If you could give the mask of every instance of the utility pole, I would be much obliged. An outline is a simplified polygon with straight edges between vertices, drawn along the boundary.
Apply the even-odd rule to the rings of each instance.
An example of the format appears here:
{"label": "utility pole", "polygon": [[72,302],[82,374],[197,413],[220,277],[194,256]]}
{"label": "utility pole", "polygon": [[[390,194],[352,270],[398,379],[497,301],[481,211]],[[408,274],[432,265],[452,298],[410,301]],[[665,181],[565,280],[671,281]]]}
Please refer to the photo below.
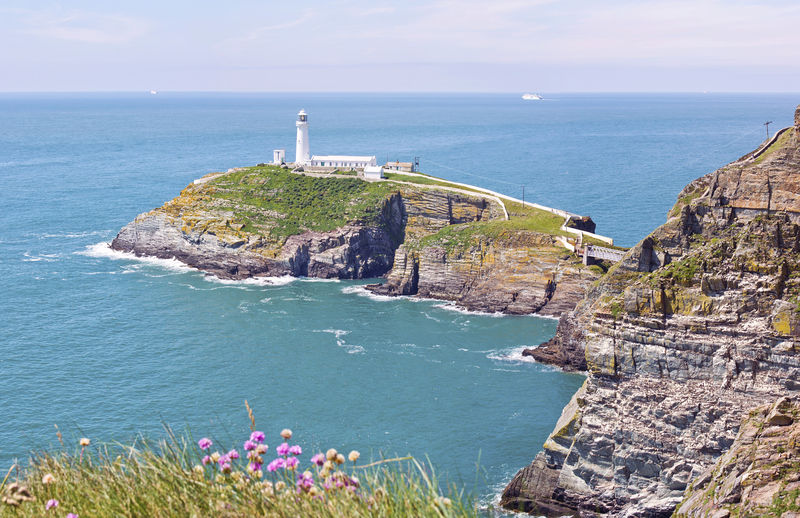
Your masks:
{"label": "utility pole", "polygon": [[764,124],[766,128],[767,139],[768,141],[770,137],[769,132],[769,124],[770,124],[774,121],[768,121],[764,123]]}

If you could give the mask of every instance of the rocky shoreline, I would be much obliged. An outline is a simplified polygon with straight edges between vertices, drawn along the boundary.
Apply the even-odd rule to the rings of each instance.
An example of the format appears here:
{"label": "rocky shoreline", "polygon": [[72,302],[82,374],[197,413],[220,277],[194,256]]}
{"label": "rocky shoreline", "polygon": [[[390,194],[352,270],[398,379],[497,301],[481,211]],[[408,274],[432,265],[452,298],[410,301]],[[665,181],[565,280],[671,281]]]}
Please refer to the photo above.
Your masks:
{"label": "rocky shoreline", "polygon": [[[590,376],[563,412],[553,432],[531,464],[519,471],[503,492],[501,504],[509,509],[551,515],[669,517],[680,504],[678,515],[728,517],[755,514],[762,516],[796,516],[799,472],[796,445],[769,439],[784,434],[795,419],[800,387],[800,355],[796,343],[800,330],[800,149],[800,107],[793,128],[788,129],[755,158],[752,153],[686,186],[664,225],[645,238],[597,283],[573,311],[561,317],[555,338],[529,353],[536,359],[571,369],[587,369]],[[748,458],[756,442],[772,449]],[[761,425],[747,424],[748,415]]]}
{"label": "rocky shoreline", "polygon": [[[186,188],[179,197],[152,211],[142,214],[120,231],[110,245],[115,250],[146,256],[175,259],[220,278],[237,280],[262,276],[299,276],[346,279],[387,277],[386,283],[367,286],[376,294],[415,296],[451,301],[464,308],[474,311],[555,316],[572,309],[599,274],[595,269],[586,268],[556,241],[554,235],[515,228],[502,229],[503,209],[491,197],[456,193],[449,190],[395,184],[395,189],[374,200],[371,221],[354,220],[328,231],[303,230],[279,241],[267,239],[268,230],[248,229],[243,217],[259,209],[249,203],[250,189],[232,208],[229,195],[224,205],[213,196],[224,186],[225,175],[216,174]],[[242,177],[237,186],[264,180],[261,176],[292,174],[274,170],[233,170]],[[453,228],[469,236],[437,238],[439,231]],[[489,222],[499,225],[503,232],[485,233],[477,225]],[[273,211],[268,216],[278,222],[287,216]],[[314,181],[341,182],[339,178],[318,179]],[[227,192],[239,192],[226,185]]]}

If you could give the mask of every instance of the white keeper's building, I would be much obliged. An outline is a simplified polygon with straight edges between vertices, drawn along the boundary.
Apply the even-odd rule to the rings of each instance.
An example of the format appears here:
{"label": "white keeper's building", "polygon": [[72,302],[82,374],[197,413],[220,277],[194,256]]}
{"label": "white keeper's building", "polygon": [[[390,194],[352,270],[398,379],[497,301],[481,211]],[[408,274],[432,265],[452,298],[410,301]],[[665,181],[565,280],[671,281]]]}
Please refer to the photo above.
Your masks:
{"label": "white keeper's building", "polygon": [[[310,155],[310,148],[308,130],[308,116],[305,110],[300,110],[296,124],[297,132],[295,162],[295,166],[303,166],[348,169],[364,169],[368,167],[377,165],[376,156],[334,155]],[[276,150],[273,162],[277,162],[279,158],[277,153],[281,150]]]}

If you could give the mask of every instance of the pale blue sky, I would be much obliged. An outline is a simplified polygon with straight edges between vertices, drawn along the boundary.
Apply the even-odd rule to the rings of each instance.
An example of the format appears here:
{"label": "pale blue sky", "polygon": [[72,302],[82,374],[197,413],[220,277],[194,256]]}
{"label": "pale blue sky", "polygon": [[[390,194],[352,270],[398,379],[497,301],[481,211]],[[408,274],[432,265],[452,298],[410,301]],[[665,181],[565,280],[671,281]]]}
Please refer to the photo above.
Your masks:
{"label": "pale blue sky", "polygon": [[459,0],[401,1],[359,0],[272,2],[245,0],[219,2],[168,0],[43,2],[4,0],[0,6],[0,91],[134,91],[138,90],[223,91],[481,91],[486,92],[657,91],[800,91],[800,0]]}

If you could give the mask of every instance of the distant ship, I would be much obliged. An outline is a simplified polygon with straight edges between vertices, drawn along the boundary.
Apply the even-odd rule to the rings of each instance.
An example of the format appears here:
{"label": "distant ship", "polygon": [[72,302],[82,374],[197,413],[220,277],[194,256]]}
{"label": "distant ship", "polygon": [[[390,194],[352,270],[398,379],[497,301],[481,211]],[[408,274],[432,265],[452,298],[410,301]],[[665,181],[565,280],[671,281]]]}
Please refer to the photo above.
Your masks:
{"label": "distant ship", "polygon": [[525,93],[527,94],[522,95],[522,99],[525,100],[542,100],[543,98],[541,95],[537,94]]}
{"label": "distant ship", "polygon": [[153,95],[157,95],[158,92],[155,90],[150,90],[150,94]]}

